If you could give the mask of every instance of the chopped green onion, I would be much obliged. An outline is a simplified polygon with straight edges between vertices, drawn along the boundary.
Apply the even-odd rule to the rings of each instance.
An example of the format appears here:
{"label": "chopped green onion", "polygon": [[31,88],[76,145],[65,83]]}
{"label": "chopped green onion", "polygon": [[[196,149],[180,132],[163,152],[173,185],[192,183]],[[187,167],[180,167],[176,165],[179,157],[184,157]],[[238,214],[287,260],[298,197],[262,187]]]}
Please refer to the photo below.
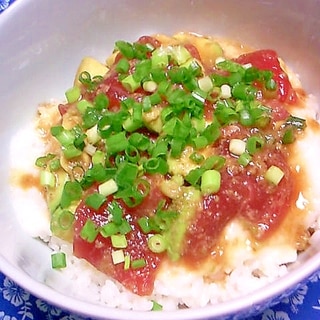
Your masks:
{"label": "chopped green onion", "polygon": [[92,92],[103,79],[103,77],[98,75],[97,75],[92,78],[91,79],[91,75],[87,71],[83,71],[79,76],[79,82],[85,86],[88,91],[88,92]]}
{"label": "chopped green onion", "polygon": [[167,162],[164,159],[160,158],[151,158],[146,161],[145,161],[143,165],[146,171],[146,172],[154,174],[157,173],[159,173],[163,175],[167,173],[169,169]]}
{"label": "chopped green onion", "polygon": [[138,166],[135,164],[130,163],[126,162],[124,162],[119,165],[118,170],[115,177],[115,180],[118,186],[122,186],[131,185],[133,184],[138,174],[139,170]]}
{"label": "chopped green onion", "polygon": [[186,68],[191,72],[194,77],[200,76],[202,75],[203,67],[197,59],[193,59],[193,58],[188,60],[183,64],[181,66]]}
{"label": "chopped green onion", "polygon": [[156,91],[158,86],[156,82],[154,81],[148,80],[150,81],[145,81],[143,84],[143,89],[147,92],[154,92]]}
{"label": "chopped green onion", "polygon": [[128,270],[130,267],[130,261],[131,263],[130,259],[130,255],[128,254],[127,253],[124,257],[124,270]]}
{"label": "chopped green onion", "polygon": [[201,187],[201,192],[206,195],[209,194],[216,193],[219,191],[221,183],[221,175],[219,171],[215,170],[208,170],[204,172],[201,177],[201,182],[200,189]]}
{"label": "chopped green onion", "polygon": [[238,163],[244,167],[245,167],[249,164],[252,159],[252,157],[249,153],[245,152],[241,154],[238,159]]}
{"label": "chopped green onion", "polygon": [[106,197],[102,194],[95,192],[86,197],[85,202],[86,205],[96,210],[98,210],[101,206],[106,200]]}
{"label": "chopped green onion", "polygon": [[116,71],[120,73],[126,73],[128,72],[130,68],[130,64],[128,60],[124,58],[123,58],[119,60],[116,66]]}
{"label": "chopped green onion", "polygon": [[205,76],[205,77],[198,79],[198,85],[201,90],[205,92],[208,92],[212,90],[213,88],[213,83],[210,77],[209,76]]}
{"label": "chopped green onion", "polygon": [[108,107],[109,105],[109,98],[104,93],[100,93],[96,95],[94,99],[94,106],[96,109],[100,111]]}
{"label": "chopped green onion", "polygon": [[171,147],[171,151],[170,155],[174,158],[176,158],[180,155],[184,148],[186,143],[185,139],[181,138],[173,138],[170,143]]}
{"label": "chopped green onion", "polygon": [[145,197],[149,194],[150,188],[150,182],[143,178],[138,178],[134,183],[134,188],[144,197]]}
{"label": "chopped green onion", "polygon": [[191,94],[193,98],[195,98],[199,103],[204,104],[207,97],[207,93],[201,90],[202,89],[196,89],[198,90],[193,90]]}
{"label": "chopped green onion", "polygon": [[74,214],[69,210],[62,210],[58,217],[58,223],[59,227],[63,230],[69,230],[72,225],[74,221]]}
{"label": "chopped green onion", "polygon": [[51,254],[51,264],[53,269],[61,269],[66,267],[67,266],[66,259],[66,254],[63,252],[59,252]]}
{"label": "chopped green onion", "polygon": [[134,132],[129,136],[128,140],[131,145],[135,147],[139,150],[144,151],[148,149],[150,145],[150,139],[146,136],[140,133],[136,132]]}
{"label": "chopped green onion", "polygon": [[153,147],[151,152],[151,156],[155,158],[158,157],[162,156],[166,156],[168,151],[168,143],[165,141],[160,139],[160,140],[157,141]]}
{"label": "chopped green onion", "polygon": [[167,248],[167,242],[164,236],[160,234],[155,234],[148,239],[148,246],[151,251],[155,253],[159,253],[164,252]]}
{"label": "chopped green onion", "polygon": [[115,194],[115,198],[117,199],[121,198],[125,203],[128,207],[134,207],[138,205],[143,201],[144,197],[141,192],[134,187],[129,184],[127,184],[127,186],[121,190],[120,190]]}
{"label": "chopped green onion", "polygon": [[61,168],[61,164],[59,159],[52,159],[54,160],[50,161],[49,165],[49,169],[52,171],[55,171]]}
{"label": "chopped green onion", "polygon": [[128,245],[127,240],[125,236],[126,235],[118,234],[113,234],[115,235],[111,235],[111,242],[113,247],[116,248],[126,248]]}
{"label": "chopped green onion", "polygon": [[80,237],[90,243],[93,243],[99,233],[99,229],[97,228],[95,224],[92,220],[88,219],[82,228],[80,232]]}
{"label": "chopped green onion", "polygon": [[221,91],[220,96],[222,99],[227,99],[231,97],[232,96],[231,93],[231,88],[228,84],[224,84],[220,87]]}
{"label": "chopped green onion", "polygon": [[142,104],[136,103],[135,103],[133,107],[133,112],[132,117],[127,118],[124,122],[123,125],[123,127],[126,131],[131,132],[135,131],[141,127],[143,122],[142,121],[142,111],[143,107]]}
{"label": "chopped green onion", "polygon": [[240,139],[231,139],[229,143],[229,150],[232,154],[237,155],[239,156],[245,152],[246,148],[246,142]]}
{"label": "chopped green onion", "polygon": [[94,145],[95,144],[99,141],[101,140],[101,138],[98,132],[98,129],[97,124],[86,131],[86,133],[87,139],[89,143]]}
{"label": "chopped green onion", "polygon": [[93,165],[96,164],[104,164],[105,160],[105,155],[102,151],[98,150],[92,155],[92,161]]}
{"label": "chopped green onion", "polygon": [[146,234],[150,232],[152,229],[149,222],[149,218],[145,217],[142,217],[138,219],[138,224],[142,231],[142,232]]}
{"label": "chopped green onion", "polygon": [[257,90],[252,86],[251,85],[247,85],[243,83],[237,83],[233,86],[232,91],[232,95],[235,99],[246,100],[253,100],[255,99]]}
{"label": "chopped green onion", "polygon": [[40,173],[40,185],[42,186],[46,186],[52,188],[55,186],[56,180],[55,175],[51,172],[46,170],[42,170]]}
{"label": "chopped green onion", "polygon": [[243,109],[239,111],[239,120],[240,124],[241,124],[248,127],[253,125],[254,123],[254,119],[251,110],[245,109]]}
{"label": "chopped green onion", "polygon": [[161,97],[159,93],[157,92],[153,93],[153,94],[143,97],[142,101],[143,111],[146,112],[151,111],[152,107],[153,106],[160,103],[161,101]]}
{"label": "chopped green onion", "polygon": [[99,185],[98,189],[100,194],[104,196],[105,197],[114,193],[118,191],[118,186],[114,179],[110,179],[105,182]]}
{"label": "chopped green onion", "polygon": [[153,69],[158,67],[162,68],[167,66],[169,62],[169,57],[167,51],[162,47],[155,49],[152,53],[151,60]]}
{"label": "chopped green onion", "polygon": [[203,162],[203,161],[205,157],[203,155],[196,152],[193,152],[190,156],[189,158],[194,162],[198,164],[202,162]]}
{"label": "chopped green onion", "polygon": [[265,86],[267,90],[274,91],[277,89],[277,84],[275,80],[271,78],[271,80],[270,78],[267,82],[266,80]]}
{"label": "chopped green onion", "polygon": [[201,167],[202,168],[206,170],[212,169],[219,170],[223,167],[226,161],[226,159],[222,156],[218,155],[214,155],[209,157],[203,162],[203,163]]}
{"label": "chopped green onion", "polygon": [[200,118],[192,118],[191,121],[191,123],[193,127],[196,131],[198,133],[202,133],[206,126],[206,122],[204,118],[198,119]]}
{"label": "chopped green onion", "polygon": [[131,230],[132,232],[132,228],[128,221],[124,219],[123,220],[122,218],[120,226],[119,224],[118,227],[118,232],[123,235],[124,235],[130,232]]}
{"label": "chopped green onion", "polygon": [[42,156],[37,158],[35,164],[37,166],[41,168],[45,168],[47,166],[48,162],[55,158],[55,155],[50,153],[49,152],[46,156]]}
{"label": "chopped green onion", "polygon": [[81,114],[85,114],[86,111],[88,107],[92,108],[93,106],[94,105],[90,102],[84,99],[81,100],[77,103],[77,107],[79,111]]}
{"label": "chopped green onion", "polygon": [[244,82],[248,83],[252,83],[254,81],[261,79],[261,71],[258,69],[252,66],[252,64],[248,63],[250,64],[243,65],[243,66],[245,70],[243,78]]}
{"label": "chopped green onion", "polygon": [[167,79],[167,77],[165,71],[160,67],[154,67],[153,69],[152,67],[150,71],[151,79],[154,81],[158,84],[163,81],[166,81]]}
{"label": "chopped green onion", "polygon": [[51,133],[59,142],[62,146],[68,146],[74,143],[75,135],[71,130],[67,130],[65,129],[61,126],[56,126],[51,128]]}
{"label": "chopped green onion", "polygon": [[241,74],[245,71],[242,65],[238,63],[231,60],[227,60],[223,58],[221,60],[220,58],[218,63],[216,62],[218,68],[228,71],[231,73],[237,73]]}
{"label": "chopped green onion", "polygon": [[215,122],[212,123],[206,127],[202,133],[202,136],[206,137],[206,138],[208,141],[208,143],[212,143],[216,141],[219,138],[220,134],[220,130],[218,124]]}
{"label": "chopped green onion", "polygon": [[282,143],[286,144],[290,144],[294,142],[295,140],[294,132],[293,128],[290,128],[286,130],[282,138]]}
{"label": "chopped green onion", "polygon": [[80,156],[82,153],[82,151],[77,148],[73,145],[69,145],[69,146],[63,148],[63,153],[66,158],[66,159],[70,159]]}
{"label": "chopped green onion", "polygon": [[198,150],[202,149],[208,145],[209,143],[206,137],[204,136],[197,136],[199,137],[195,137],[192,141],[195,148],[196,149]]}
{"label": "chopped green onion", "polygon": [[116,234],[119,232],[119,226],[118,226],[113,222],[109,222],[105,224],[100,228],[100,231],[99,231],[102,236],[106,238]]}
{"label": "chopped green onion", "polygon": [[197,186],[195,185],[199,182],[201,177],[205,170],[202,168],[195,168],[197,169],[190,170],[188,174],[186,175],[185,180],[190,184],[193,186]]}
{"label": "chopped green onion", "polygon": [[263,138],[256,136],[252,136],[250,137],[249,137],[246,143],[246,149],[250,155],[252,155],[259,151],[264,146],[265,142]]}
{"label": "chopped green onion", "polygon": [[217,105],[214,113],[220,124],[221,123],[222,125],[227,124],[229,124],[238,121],[239,117],[238,113],[234,110],[234,108],[229,106],[228,104],[228,100],[223,101],[225,102],[217,102]]}
{"label": "chopped green onion", "polygon": [[143,60],[138,62],[135,65],[133,76],[134,80],[139,83],[146,81],[147,81],[150,79],[151,61],[152,60],[146,59]]}
{"label": "chopped green onion", "polygon": [[284,176],[284,173],[279,167],[272,165],[273,166],[269,167],[265,173],[264,178],[269,182],[276,186],[277,185],[278,185]]}
{"label": "chopped green onion", "polygon": [[123,131],[118,133],[117,133],[109,137],[105,140],[107,152],[112,155],[125,150],[126,149],[128,145],[128,141],[126,135],[127,134]]}
{"label": "chopped green onion", "polygon": [[154,300],[152,300],[153,305],[151,310],[154,311],[161,311],[163,310],[163,306]]}
{"label": "chopped green onion", "polygon": [[91,82],[91,76],[89,72],[85,71],[83,71],[79,76],[79,81],[83,84],[88,86]]}
{"label": "chopped green onion", "polygon": [[121,263],[125,261],[125,258],[123,250],[119,249],[121,250],[116,250],[111,252],[113,264],[117,264]]}
{"label": "chopped green onion", "polygon": [[122,223],[122,219],[123,211],[121,207],[118,202],[114,201],[108,203],[108,208],[109,212],[112,216],[112,220],[116,225],[120,225]]}
{"label": "chopped green onion", "polygon": [[80,183],[86,185],[87,182],[90,186],[93,182],[97,182],[101,183],[113,177],[116,171],[116,168],[104,168],[103,164],[99,163],[95,163],[94,165],[85,172],[85,175],[82,182]]}
{"label": "chopped green onion", "polygon": [[171,83],[166,80],[163,81],[158,84],[158,92],[160,95],[164,95],[165,96],[169,93],[172,88]]}
{"label": "chopped green onion", "polygon": [[83,116],[82,114],[83,125],[84,129],[88,129],[92,127],[97,124],[100,119],[101,116],[99,111],[97,109],[88,106],[85,110]]}
{"label": "chopped green onion", "polygon": [[82,193],[82,188],[79,182],[75,181],[67,181],[64,186],[61,198],[60,204],[63,209],[69,207],[72,203],[73,201],[77,201],[81,199]]}
{"label": "chopped green onion", "polygon": [[97,149],[94,145],[90,144],[88,144],[84,147],[83,151],[87,153],[88,155],[93,156],[93,155],[96,151]]}
{"label": "chopped green onion", "polygon": [[74,86],[66,91],[65,94],[66,98],[68,103],[72,103],[76,102],[80,98],[81,92],[79,87],[78,86]]}
{"label": "chopped green onion", "polygon": [[135,80],[132,74],[128,75],[128,76],[121,80],[122,85],[131,93],[135,91],[140,87],[140,83]]}
{"label": "chopped green onion", "polygon": [[51,213],[50,229],[54,235],[55,235],[63,239],[65,239],[66,236],[68,239],[71,234],[73,229],[74,215],[70,210],[65,210],[60,207],[56,207],[58,208],[52,212]]}
{"label": "chopped green onion", "polygon": [[135,54],[134,51],[133,45],[128,42],[122,41],[117,41],[115,44],[116,48],[121,52],[123,56],[130,60],[131,59],[133,59]]}
{"label": "chopped green onion", "polygon": [[181,65],[191,59],[192,57],[190,53],[185,47],[181,45],[179,45],[171,47],[171,49],[170,54],[171,52],[173,59],[178,63],[176,64]]}
{"label": "chopped green onion", "polygon": [[146,266],[146,262],[145,259],[141,258],[141,259],[132,260],[131,262],[131,266],[133,269],[144,268],[142,267]]}

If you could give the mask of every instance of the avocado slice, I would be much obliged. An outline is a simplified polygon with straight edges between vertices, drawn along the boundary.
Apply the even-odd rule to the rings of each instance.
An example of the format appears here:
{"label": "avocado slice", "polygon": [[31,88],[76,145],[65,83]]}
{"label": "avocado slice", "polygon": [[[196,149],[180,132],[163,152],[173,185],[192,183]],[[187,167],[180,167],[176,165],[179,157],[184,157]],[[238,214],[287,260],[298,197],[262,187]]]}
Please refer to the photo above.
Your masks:
{"label": "avocado slice", "polygon": [[187,231],[190,224],[193,220],[196,214],[198,205],[201,198],[201,192],[193,187],[184,187],[183,193],[182,191],[183,196],[173,201],[173,205],[175,209],[179,212],[179,216],[172,225],[164,234],[168,244],[167,252],[169,257],[172,261],[176,261],[180,258],[183,248],[185,236]]}
{"label": "avocado slice", "polygon": [[65,183],[70,180],[68,173],[62,169],[60,169],[55,172],[56,182],[56,184],[54,188],[48,188],[46,195],[46,199],[48,207],[50,213],[53,214],[58,207],[59,206],[63,190]]}
{"label": "avocado slice", "polygon": [[81,85],[79,78],[80,74],[84,71],[88,72],[92,78],[96,76],[104,76],[108,71],[109,70],[107,66],[103,64],[94,58],[93,58],[89,56],[83,58],[77,70],[76,75],[74,81],[74,86],[80,87]]}
{"label": "avocado slice", "polygon": [[74,221],[74,213],[75,209],[69,209],[71,210],[63,209],[59,206],[58,206],[56,210],[51,214],[50,228],[53,234],[59,238],[65,240],[69,242],[72,242],[74,233],[73,225]]}

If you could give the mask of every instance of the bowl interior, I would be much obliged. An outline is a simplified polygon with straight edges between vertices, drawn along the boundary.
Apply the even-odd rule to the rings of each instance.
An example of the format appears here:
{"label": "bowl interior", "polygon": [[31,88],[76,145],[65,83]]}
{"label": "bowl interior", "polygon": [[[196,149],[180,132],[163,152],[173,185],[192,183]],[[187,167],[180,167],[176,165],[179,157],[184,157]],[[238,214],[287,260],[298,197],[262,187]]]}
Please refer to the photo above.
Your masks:
{"label": "bowl interior", "polygon": [[[9,181],[10,155],[10,140],[14,133],[26,124],[32,122],[38,104],[53,98],[62,99],[65,89],[72,85],[75,72],[82,56],[92,55],[103,62],[113,48],[114,42],[119,39],[133,41],[143,35],[161,33],[170,35],[180,31],[191,31],[199,34],[230,38],[258,48],[275,48],[281,57],[299,74],[306,90],[319,98],[320,78],[316,70],[320,70],[320,60],[318,56],[320,49],[320,9],[319,2],[315,0],[301,1],[258,1],[252,0],[237,2],[231,0],[217,1],[204,0],[196,1],[124,1],[82,0],[80,6],[78,1],[22,0],[15,2],[7,11],[0,16],[0,67],[2,75],[0,79],[0,100],[3,114],[0,118],[0,134],[2,145],[2,154],[0,196],[0,223],[1,227],[0,242],[5,245],[0,245],[0,269],[23,287],[57,305],[75,312],[102,318],[104,313],[102,307],[78,303],[71,298],[62,296],[42,283],[49,271],[48,250],[42,243],[26,234],[18,223],[14,213],[15,209],[13,203],[20,199],[12,199]],[[282,292],[292,285],[303,280],[320,266],[320,252],[312,246],[299,260],[290,276],[249,297],[244,297],[230,304],[226,303],[218,306],[178,313],[168,313],[166,319],[197,319],[234,312],[249,307],[252,301],[259,303]],[[113,309],[111,318],[143,319],[143,315]],[[147,319],[159,316],[148,314]],[[298,266],[305,262],[304,268]]]}

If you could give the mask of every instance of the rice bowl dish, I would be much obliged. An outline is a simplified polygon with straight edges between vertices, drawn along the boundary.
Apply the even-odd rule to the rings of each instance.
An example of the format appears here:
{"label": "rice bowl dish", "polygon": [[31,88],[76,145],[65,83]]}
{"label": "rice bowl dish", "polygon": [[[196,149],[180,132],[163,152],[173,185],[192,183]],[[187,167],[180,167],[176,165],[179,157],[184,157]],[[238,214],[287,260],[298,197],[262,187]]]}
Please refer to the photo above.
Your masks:
{"label": "rice bowl dish", "polygon": [[[221,38],[184,33],[170,35],[147,33],[147,37],[158,40],[159,44],[140,41],[146,33],[139,32],[134,38],[116,37],[113,48],[85,59],[81,53],[74,61],[72,75],[63,81],[64,90],[33,100],[33,115],[40,101],[36,122],[28,121],[19,126],[10,139],[10,198],[17,219],[24,232],[36,240],[38,250],[28,250],[29,240],[17,237],[23,248],[19,255],[19,264],[26,273],[58,294],[50,297],[54,303],[85,315],[99,316],[104,308],[114,319],[119,316],[156,318],[164,315],[170,319],[176,316],[197,318],[197,310],[216,308],[217,315],[231,301],[236,311],[257,293],[258,304],[288,281],[294,283],[301,276],[298,265],[313,255],[319,239],[319,179],[317,169],[317,148],[319,144],[318,103],[302,72],[301,77],[294,73],[297,69],[285,56],[269,49],[277,49],[276,45],[254,47]],[[136,46],[136,43],[145,45],[150,55],[165,58],[166,80],[172,87],[167,92],[152,68],[146,78],[134,72],[140,67],[123,51],[122,44]],[[118,137],[126,138],[111,145],[105,111],[99,109],[98,122],[89,125],[85,117],[95,106],[95,99],[102,91],[106,96],[105,109],[115,113],[127,109]],[[139,183],[128,176],[133,186],[137,186],[138,193],[126,198],[126,186],[116,168],[126,168],[122,161],[129,156],[130,168],[136,166]],[[68,186],[68,182],[81,185],[81,195],[67,204],[61,198],[53,199],[57,185]],[[190,109],[166,114],[166,109],[176,103],[170,94],[176,89],[183,91],[194,103]],[[92,183],[90,170],[101,160],[101,152],[110,159],[106,164],[110,175]],[[257,52],[269,55],[268,59],[279,62],[279,66],[263,70],[250,55]],[[254,98],[249,102],[242,98],[237,71],[256,78],[245,82],[246,94]],[[222,206],[224,195],[226,204],[232,203],[235,213],[225,219],[217,212]],[[193,84],[184,82],[177,73],[195,66]],[[249,177],[244,184],[238,175],[241,170],[263,187],[255,196]],[[61,140],[61,132],[67,135],[71,132],[79,134],[73,149]],[[111,84],[116,69],[118,81],[127,93],[118,91],[113,97]],[[68,87],[81,89],[75,100],[66,93],[66,100],[60,96]],[[137,134],[149,137],[148,148],[135,143]],[[179,126],[184,142],[179,141],[169,126],[173,123]],[[150,150],[161,141],[167,146],[160,156]],[[285,208],[284,214],[270,213],[276,202]],[[235,178],[232,192],[225,192],[229,175]],[[258,214],[257,205],[268,202],[264,217]],[[96,75],[98,89],[89,89],[88,84]],[[226,115],[221,102],[230,104],[232,115]],[[220,135],[208,142],[217,132],[212,129],[217,118]],[[134,118],[139,113],[136,103],[142,103],[142,118]],[[170,220],[156,220],[158,213],[164,214]],[[277,82],[277,69],[286,84]],[[269,196],[277,188],[283,190],[276,196]],[[198,114],[191,112],[200,105],[204,106]],[[138,235],[144,244],[140,246],[134,239]],[[129,70],[125,64],[119,65],[120,59],[129,62]],[[310,272],[313,264],[311,257],[306,272]],[[123,216],[115,216],[114,204]],[[253,113],[256,122],[246,123]],[[185,48],[188,52],[187,58],[180,58]],[[161,159],[159,168],[155,167],[157,157]],[[141,201],[135,210],[132,201]],[[254,75],[249,72],[256,68],[260,71]],[[153,208],[148,207],[150,199],[154,200]],[[94,233],[85,233],[88,225]],[[190,120],[183,116],[191,111]],[[118,230],[109,231],[116,223]],[[215,48],[208,55],[210,44]],[[138,155],[143,160],[131,160]],[[66,297],[65,301],[58,300],[59,296]],[[70,165],[80,156],[75,166]],[[147,62],[139,56],[138,62]],[[211,230],[205,223],[210,220]],[[119,132],[113,128],[112,136]],[[129,105],[132,98],[136,104]],[[226,80],[232,74],[235,78]]]}
{"label": "rice bowl dish", "polygon": [[[185,257],[189,253],[171,252],[171,260],[164,260],[157,270],[153,289],[148,291],[139,290],[133,278],[134,285],[126,288],[111,276],[98,271],[80,256],[74,256],[75,245],[70,239],[71,227],[57,232],[53,226],[52,217],[57,206],[48,213],[41,191],[50,209],[52,195],[48,196],[49,188],[47,183],[39,186],[40,174],[33,166],[36,158],[43,159],[43,155],[57,153],[56,141],[50,135],[50,129],[65,118],[62,122],[66,127],[71,120],[76,123],[79,116],[73,111],[62,111],[66,105],[69,109],[74,102],[50,102],[40,105],[36,127],[40,135],[32,127],[19,133],[12,143],[12,158],[14,163],[23,148],[19,143],[21,136],[29,138],[27,146],[32,145],[35,152],[31,157],[29,165],[25,158],[21,164],[13,164],[13,175],[14,183],[28,191],[16,190],[20,194],[13,196],[22,199],[17,205],[17,213],[24,212],[19,217],[22,224],[32,236],[37,237],[48,243],[53,252],[66,254],[66,267],[56,272],[51,272],[45,280],[46,284],[65,294],[73,296],[82,300],[122,309],[150,311],[157,305],[163,310],[171,311],[181,308],[195,308],[223,302],[251,292],[268,284],[287,273],[290,264],[296,261],[298,252],[304,251],[310,241],[318,236],[318,215],[314,208],[318,206],[317,195],[319,177],[312,169],[314,165],[310,160],[317,157],[308,155],[308,150],[314,150],[320,141],[318,125],[316,121],[317,104],[312,96],[305,96],[298,77],[287,68],[282,61],[282,66],[288,74],[291,85],[299,97],[299,103],[292,103],[286,106],[297,122],[302,119],[307,122],[307,129],[296,138],[294,150],[290,150],[288,164],[297,175],[297,181],[309,180],[307,184],[302,184],[294,194],[295,209],[291,206],[287,216],[274,233],[259,244],[259,236],[252,239],[247,224],[236,218],[225,224],[221,231],[218,245],[208,251],[210,256],[219,249],[219,265],[206,259],[201,262],[211,270],[219,271],[208,271],[204,268],[191,268],[185,265],[175,263],[175,255],[180,254]],[[173,48],[182,44],[194,44],[198,51],[203,70],[237,57],[250,52],[241,45],[236,45],[228,41],[216,41],[210,38],[191,34],[179,33],[172,38],[161,35],[154,36],[165,48]],[[177,161],[169,155],[169,170],[163,173],[172,176],[157,185],[173,204],[170,208],[174,208],[174,201],[178,202],[180,210],[184,210],[181,201],[190,201],[190,194],[182,200],[174,195],[178,189],[185,188],[183,193],[187,195],[189,188],[175,182],[182,178],[187,180],[187,185],[191,185],[188,175],[200,166],[182,157]],[[113,69],[119,49],[114,52],[108,66],[86,58],[81,64],[75,78],[75,84],[81,73],[90,71],[94,76],[97,64],[108,80],[108,69]],[[251,157],[247,164],[239,163],[240,167],[245,168],[252,160],[255,151],[249,154],[248,150],[239,152],[230,149],[231,142],[239,142],[239,136],[228,136],[231,158],[239,160],[243,152]],[[228,120],[223,123],[224,130],[240,131],[236,126],[237,121]],[[202,150],[202,155],[206,154],[205,147],[196,148],[193,144],[193,149],[186,147],[184,153],[189,156],[196,150]],[[220,84],[219,99],[226,101],[231,95],[226,96],[221,89],[224,83]],[[122,260],[112,263],[124,269],[125,260],[123,256]],[[91,140],[89,130],[95,127],[93,123],[87,129],[86,138]],[[74,161],[75,156],[70,156],[59,161]],[[145,116],[147,125],[151,126],[147,116],[153,112],[148,110]],[[94,158],[97,148],[91,154],[87,146],[84,150]],[[210,61],[209,66],[204,67],[206,57]],[[202,186],[196,187],[192,191],[191,196]],[[272,225],[264,225],[262,233]],[[245,68],[252,68],[252,64],[246,63]],[[213,53],[207,53],[214,44]],[[30,208],[30,214],[21,208]],[[151,237],[159,233],[152,230]],[[250,142],[250,135],[243,139]],[[111,252],[119,252],[115,246]],[[200,79],[204,79],[205,74],[201,73]],[[192,258],[197,259],[192,249]],[[153,126],[151,131],[155,132],[157,128]],[[68,165],[64,165],[63,170],[67,170]],[[63,182],[55,181],[56,186]],[[173,183],[173,190],[168,192]],[[78,200],[73,210],[79,205]],[[70,177],[62,179],[70,181]],[[257,126],[264,128],[265,124]],[[122,98],[122,102],[129,98]],[[98,142],[95,138],[93,144]],[[95,264],[93,260],[88,261]]]}

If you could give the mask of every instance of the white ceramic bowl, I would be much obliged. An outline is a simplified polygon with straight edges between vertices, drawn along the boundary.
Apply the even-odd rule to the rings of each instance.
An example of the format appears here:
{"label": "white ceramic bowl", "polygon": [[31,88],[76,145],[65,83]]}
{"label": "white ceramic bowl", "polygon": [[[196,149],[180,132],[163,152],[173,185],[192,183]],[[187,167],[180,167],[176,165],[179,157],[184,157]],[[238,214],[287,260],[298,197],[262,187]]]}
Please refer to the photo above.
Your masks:
{"label": "white ceramic bowl", "polygon": [[62,93],[71,85],[79,60],[86,55],[92,55],[102,61],[113,48],[114,41],[121,39],[132,41],[145,34],[161,33],[172,34],[181,31],[191,31],[201,34],[229,37],[259,48],[274,48],[301,76],[301,81],[308,92],[315,94],[320,101],[320,58],[320,4],[318,0],[306,0],[258,1],[254,0],[238,1],[229,0],[217,1],[204,0],[198,1],[159,1],[151,0],[147,1],[61,0],[17,0],[9,9],[0,16],[0,104],[1,108],[0,127],[1,146],[0,189],[0,270],[26,289],[53,304],[72,312],[95,318],[128,319],[204,319],[220,317],[237,319],[260,311],[271,304],[275,303],[295,289],[320,267],[320,250],[312,246],[301,256],[288,275],[268,286],[251,294],[229,302],[205,308],[163,313],[143,313],[109,309],[78,301],[54,291],[43,283],[46,272],[44,261],[48,254],[48,250],[43,244],[24,233],[17,224],[16,218],[13,212],[13,202],[20,199],[11,199],[8,180],[9,176],[9,142],[13,134],[26,123],[32,121],[38,103],[54,98],[63,98]]}

